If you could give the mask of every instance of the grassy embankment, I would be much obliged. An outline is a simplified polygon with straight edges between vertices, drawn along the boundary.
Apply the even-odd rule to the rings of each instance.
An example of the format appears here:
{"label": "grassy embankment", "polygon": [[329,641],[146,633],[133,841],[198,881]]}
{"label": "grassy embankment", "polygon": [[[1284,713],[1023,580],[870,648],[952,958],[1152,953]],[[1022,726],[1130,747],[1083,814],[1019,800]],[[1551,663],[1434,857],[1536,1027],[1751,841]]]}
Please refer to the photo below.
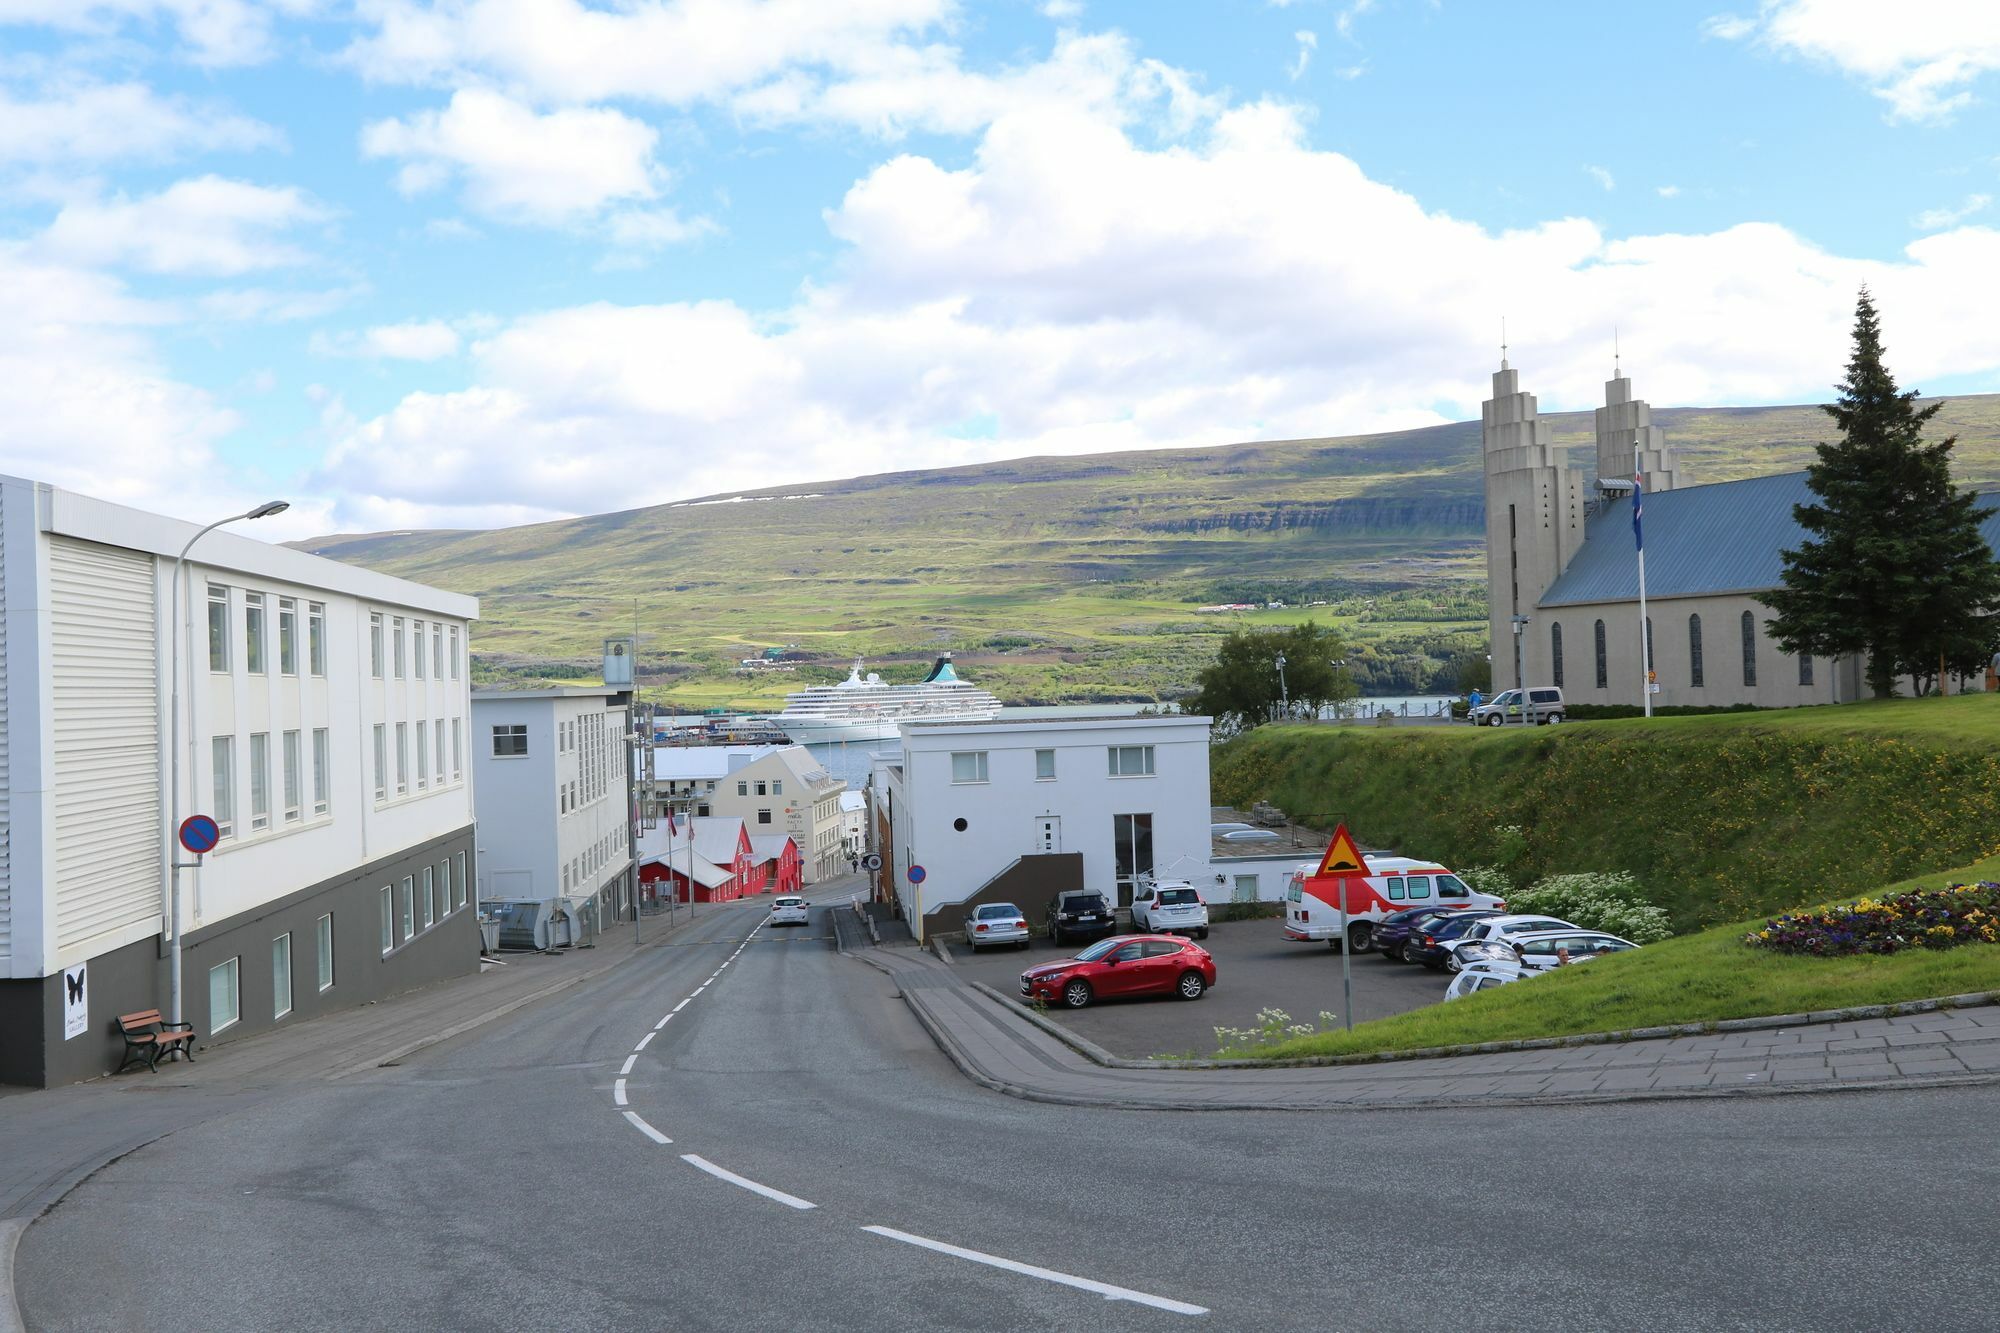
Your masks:
{"label": "grassy embankment", "polygon": [[1497,824],[1521,825],[1528,849],[1513,869],[1518,879],[1574,870],[1631,870],[1684,928],[1709,927],[1625,956],[1336,1033],[1323,1033],[1257,1051],[1286,1058],[1578,1034],[1881,1003],[2000,988],[2000,946],[1826,960],[1764,954],[1740,944],[1742,934],[1770,914],[1893,888],[2000,877],[2000,697],[1897,701],[1759,714],[1598,723],[1522,732],[1364,733],[1293,729],[1249,737],[1224,751],[1216,766],[1218,792],[1227,800],[1264,794],[1298,812],[1317,804],[1349,823],[1363,840],[1464,864],[1495,859]]}

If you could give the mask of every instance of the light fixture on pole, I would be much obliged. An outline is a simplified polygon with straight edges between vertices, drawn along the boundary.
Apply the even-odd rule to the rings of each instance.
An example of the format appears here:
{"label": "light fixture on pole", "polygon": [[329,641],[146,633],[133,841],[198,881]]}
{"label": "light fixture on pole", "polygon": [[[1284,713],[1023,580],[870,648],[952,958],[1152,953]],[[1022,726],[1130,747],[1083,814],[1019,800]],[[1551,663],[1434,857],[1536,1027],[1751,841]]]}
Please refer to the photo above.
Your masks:
{"label": "light fixture on pole", "polygon": [[1529,617],[1519,614],[1511,616],[1514,638],[1516,678],[1515,687],[1519,696],[1515,706],[1523,723],[1529,721],[1526,707],[1528,694],[1523,673],[1523,656],[1524,636]]}
{"label": "light fixture on pole", "polygon": [[1281,692],[1281,717],[1289,717],[1288,694],[1285,679],[1284,671],[1286,664],[1286,659],[1283,652],[1278,652],[1275,657],[1275,665],[1279,680]]}
{"label": "light fixture on pole", "polygon": [[[183,1021],[182,946],[179,870],[201,862],[181,862],[175,833],[180,813],[180,666],[181,594],[185,563],[192,548],[207,533],[233,522],[263,518],[285,512],[290,506],[288,501],[272,500],[247,511],[215,521],[199,530],[184,546],[175,561],[171,578],[168,664],[170,679],[170,776],[167,795],[168,815],[165,828],[169,893],[171,1022]],[[193,677],[192,662],[188,663],[188,676]],[[225,642],[229,631],[226,624],[223,631]]]}

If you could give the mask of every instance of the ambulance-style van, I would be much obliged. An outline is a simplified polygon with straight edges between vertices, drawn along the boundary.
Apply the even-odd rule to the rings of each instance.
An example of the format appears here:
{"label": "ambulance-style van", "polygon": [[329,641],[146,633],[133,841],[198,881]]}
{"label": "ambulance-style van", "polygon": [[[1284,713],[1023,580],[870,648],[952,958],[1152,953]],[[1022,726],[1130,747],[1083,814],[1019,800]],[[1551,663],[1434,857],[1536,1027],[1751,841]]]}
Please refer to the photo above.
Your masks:
{"label": "ambulance-style van", "polygon": [[1346,940],[1354,953],[1371,951],[1375,924],[1392,912],[1415,907],[1505,909],[1505,900],[1475,891],[1439,863],[1400,856],[1363,855],[1367,876],[1332,876],[1320,874],[1322,866],[1309,863],[1299,866],[1290,879],[1284,929],[1286,939],[1296,941],[1323,941],[1338,949],[1342,940],[1342,883],[1346,884]]}

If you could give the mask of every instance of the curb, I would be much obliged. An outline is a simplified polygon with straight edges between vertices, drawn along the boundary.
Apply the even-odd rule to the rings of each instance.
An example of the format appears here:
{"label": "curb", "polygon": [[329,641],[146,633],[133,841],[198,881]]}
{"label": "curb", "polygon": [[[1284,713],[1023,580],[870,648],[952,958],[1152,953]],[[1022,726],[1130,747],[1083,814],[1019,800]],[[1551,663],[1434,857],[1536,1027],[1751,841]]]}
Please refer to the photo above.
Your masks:
{"label": "curb", "polygon": [[0,1219],[0,1333],[26,1333],[25,1321],[19,1306],[13,1280],[15,1251],[20,1237],[26,1229],[26,1221],[21,1219]]}
{"label": "curb", "polygon": [[948,966],[954,966],[953,961],[943,943],[941,935],[933,935],[927,946],[940,960]]}

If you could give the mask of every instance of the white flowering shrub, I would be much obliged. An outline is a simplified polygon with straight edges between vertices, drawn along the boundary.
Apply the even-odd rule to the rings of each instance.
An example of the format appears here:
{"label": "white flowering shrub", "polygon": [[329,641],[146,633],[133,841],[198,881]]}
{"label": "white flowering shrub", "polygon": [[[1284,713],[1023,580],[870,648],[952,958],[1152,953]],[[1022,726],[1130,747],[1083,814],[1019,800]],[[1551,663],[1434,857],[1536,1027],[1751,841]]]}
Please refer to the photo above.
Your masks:
{"label": "white flowering shrub", "polygon": [[1320,1011],[1318,1027],[1311,1023],[1295,1024],[1285,1011],[1273,1007],[1260,1010],[1257,1016],[1258,1026],[1251,1028],[1237,1028],[1218,1026],[1214,1028],[1219,1048],[1225,1052],[1242,1052],[1330,1029],[1338,1022],[1337,1015],[1327,1011]]}
{"label": "white flowering shrub", "polygon": [[1570,921],[1581,928],[1608,932],[1643,945],[1666,939],[1673,933],[1668,912],[1650,903],[1631,873],[1621,871],[1552,875],[1507,896],[1510,912],[1544,914]]}
{"label": "white flowering shrub", "polygon": [[1472,865],[1455,868],[1456,875],[1475,892],[1507,900],[1512,898],[1515,892],[1512,879],[1501,867],[1486,865]]}

